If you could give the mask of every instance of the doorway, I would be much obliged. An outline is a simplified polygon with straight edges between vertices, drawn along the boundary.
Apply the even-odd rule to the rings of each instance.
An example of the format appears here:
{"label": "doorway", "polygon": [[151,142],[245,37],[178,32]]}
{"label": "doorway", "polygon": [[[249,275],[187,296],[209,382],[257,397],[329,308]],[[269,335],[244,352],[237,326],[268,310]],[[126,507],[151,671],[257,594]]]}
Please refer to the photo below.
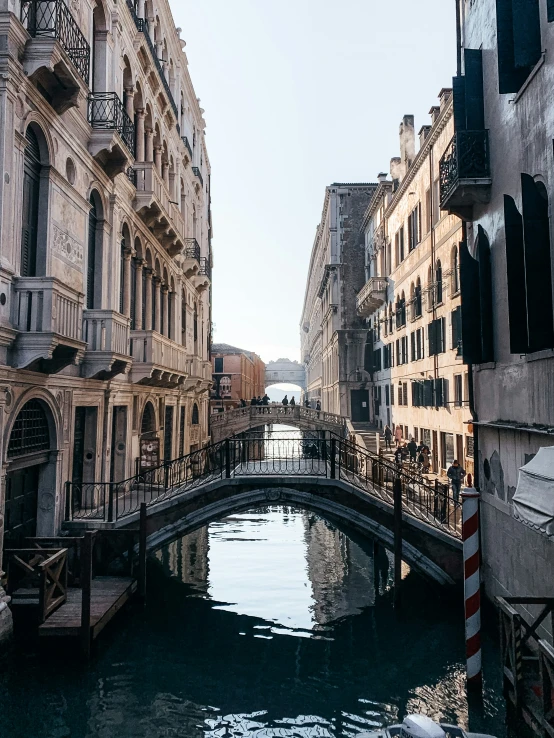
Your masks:
{"label": "doorway", "polygon": [[73,457],[72,477],[73,487],[73,506],[79,508],[82,502],[82,485],[95,482],[96,472],[97,428],[97,419],[98,411],[97,407],[77,406],[75,410]]}
{"label": "doorway", "polygon": [[126,452],[127,436],[127,406],[113,406],[112,431],[111,458],[111,469],[110,480],[113,482],[118,482],[126,479],[126,462],[127,456]]}
{"label": "doorway", "polygon": [[39,485],[40,465],[36,465],[8,473],[6,479],[5,522],[5,529],[4,544],[6,548],[14,548],[21,547],[26,538],[36,536],[37,526],[38,492]]}
{"label": "doorway", "polygon": [[351,390],[351,418],[353,422],[369,422],[370,418],[369,407],[369,390]]}

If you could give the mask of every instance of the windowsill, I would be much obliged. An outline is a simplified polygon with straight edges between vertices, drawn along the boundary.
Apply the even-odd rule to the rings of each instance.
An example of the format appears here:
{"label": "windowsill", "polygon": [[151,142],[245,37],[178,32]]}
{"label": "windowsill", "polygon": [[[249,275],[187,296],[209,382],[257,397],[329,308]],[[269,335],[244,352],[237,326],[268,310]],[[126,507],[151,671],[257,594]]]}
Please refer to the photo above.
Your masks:
{"label": "windowsill", "polygon": [[456,291],[451,294],[451,299],[453,299],[459,296],[460,296],[462,290],[458,289]]}
{"label": "windowsill", "polygon": [[546,350],[541,350],[525,356],[526,362],[532,362],[541,360],[554,358],[554,349],[544,349]]}
{"label": "windowsill", "polygon": [[489,363],[485,363],[477,365],[476,366],[476,371],[480,371],[493,370],[496,368],[496,362],[487,362]]}
{"label": "windowsill", "polygon": [[512,100],[509,101],[512,103],[517,104],[537,74],[544,64],[546,59],[546,51],[541,53],[541,57],[527,78],[522,87]]}

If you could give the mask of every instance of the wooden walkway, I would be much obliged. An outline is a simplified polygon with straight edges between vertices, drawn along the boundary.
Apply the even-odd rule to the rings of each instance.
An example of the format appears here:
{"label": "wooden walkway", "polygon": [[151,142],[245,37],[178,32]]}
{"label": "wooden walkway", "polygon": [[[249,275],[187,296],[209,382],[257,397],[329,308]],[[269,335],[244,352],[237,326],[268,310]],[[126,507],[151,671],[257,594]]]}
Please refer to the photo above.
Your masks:
{"label": "wooden walkway", "polygon": [[[137,580],[125,577],[97,577],[91,582],[90,613],[90,637],[93,641],[109,622],[137,590]],[[39,637],[82,637],[82,589],[68,589],[66,602],[48,617],[46,621],[40,625],[38,631]]]}

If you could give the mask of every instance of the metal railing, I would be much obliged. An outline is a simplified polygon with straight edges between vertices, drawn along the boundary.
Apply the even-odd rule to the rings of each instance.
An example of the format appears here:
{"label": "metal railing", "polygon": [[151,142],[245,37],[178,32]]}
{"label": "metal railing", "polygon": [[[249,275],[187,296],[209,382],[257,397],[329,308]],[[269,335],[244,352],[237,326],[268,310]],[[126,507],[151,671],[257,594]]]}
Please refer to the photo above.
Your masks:
{"label": "metal railing", "polygon": [[189,154],[191,159],[192,159],[193,155],[192,149],[189,142],[188,137],[184,136],[183,135],[182,140]]}
{"label": "metal railing", "polygon": [[184,259],[193,259],[200,262],[200,254],[201,252],[199,244],[195,238],[189,238],[185,240],[185,248],[183,252]]}
{"label": "metal railing", "polygon": [[194,166],[193,165],[192,170],[194,174],[199,180],[203,188],[203,178],[200,170],[199,167]]}
{"label": "metal railing", "polygon": [[125,174],[127,178],[135,187],[136,188],[137,187],[138,177],[137,171],[132,167],[130,167],[126,170]]}
{"label": "metal railing", "polygon": [[96,92],[89,95],[88,102],[88,120],[92,128],[96,130],[112,130],[117,132],[121,137],[126,147],[134,158],[135,154],[135,129],[134,124],[126,111],[122,102],[115,92]]}
{"label": "metal railing", "polygon": [[342,439],[268,437],[259,435],[251,438],[230,438],[155,468],[142,470],[140,474],[119,483],[67,483],[67,508],[70,520],[92,520],[111,522],[123,519],[138,512],[143,501],[149,507],[172,499],[216,480],[256,476],[265,477],[285,476],[304,477],[320,477],[342,481],[368,495],[393,506],[393,484],[400,479],[404,512],[457,538],[461,538],[461,503],[449,495],[448,486],[437,483],[432,485],[416,471],[400,467],[356,445]]}
{"label": "metal railing", "polygon": [[171,89],[165,75],[165,73],[150,35],[150,29],[147,19],[139,18],[131,4],[130,0],[127,0],[127,4],[132,13],[134,21],[138,31],[144,34],[151,56],[171,106],[174,112],[177,122],[176,127],[180,134],[179,113]]}
{"label": "metal railing", "polygon": [[210,260],[205,257],[201,257],[200,262],[199,275],[206,276],[211,279],[211,267]]}
{"label": "metal railing", "polygon": [[489,138],[488,130],[481,130],[477,131],[458,131],[454,136],[439,163],[440,189],[440,202],[441,206],[445,203],[456,188],[461,179],[488,179],[490,174]]}
{"label": "metal railing", "polygon": [[66,3],[62,0],[32,0],[21,3],[21,22],[32,37],[50,37],[56,39],[67,54],[85,84],[89,85],[90,63],[90,47]]}

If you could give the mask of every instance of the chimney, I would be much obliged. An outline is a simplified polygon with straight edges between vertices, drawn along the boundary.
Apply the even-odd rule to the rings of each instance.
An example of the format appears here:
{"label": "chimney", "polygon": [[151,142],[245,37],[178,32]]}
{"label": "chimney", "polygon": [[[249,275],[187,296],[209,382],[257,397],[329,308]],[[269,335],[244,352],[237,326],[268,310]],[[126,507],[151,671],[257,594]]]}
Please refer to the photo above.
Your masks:
{"label": "chimney", "polygon": [[449,101],[452,95],[452,88],[442,88],[439,94],[439,98],[440,110],[442,111]]}
{"label": "chimney", "polygon": [[402,178],[405,176],[415,157],[415,134],[414,115],[405,115],[400,125],[400,155],[402,167]]}
{"label": "chimney", "polygon": [[400,157],[393,157],[390,162],[390,172],[391,178],[393,182],[393,191],[396,191],[403,177],[402,164]]}
{"label": "chimney", "polygon": [[434,106],[430,109],[429,113],[431,117],[432,124],[434,124],[438,118],[440,114],[441,110],[439,106]]}
{"label": "chimney", "polygon": [[386,182],[388,177],[387,173],[384,173],[382,172],[378,174],[377,177],[379,183]]}
{"label": "chimney", "polygon": [[431,129],[431,125],[423,125],[419,132],[419,136],[420,148],[423,147],[425,141],[428,136]]}

